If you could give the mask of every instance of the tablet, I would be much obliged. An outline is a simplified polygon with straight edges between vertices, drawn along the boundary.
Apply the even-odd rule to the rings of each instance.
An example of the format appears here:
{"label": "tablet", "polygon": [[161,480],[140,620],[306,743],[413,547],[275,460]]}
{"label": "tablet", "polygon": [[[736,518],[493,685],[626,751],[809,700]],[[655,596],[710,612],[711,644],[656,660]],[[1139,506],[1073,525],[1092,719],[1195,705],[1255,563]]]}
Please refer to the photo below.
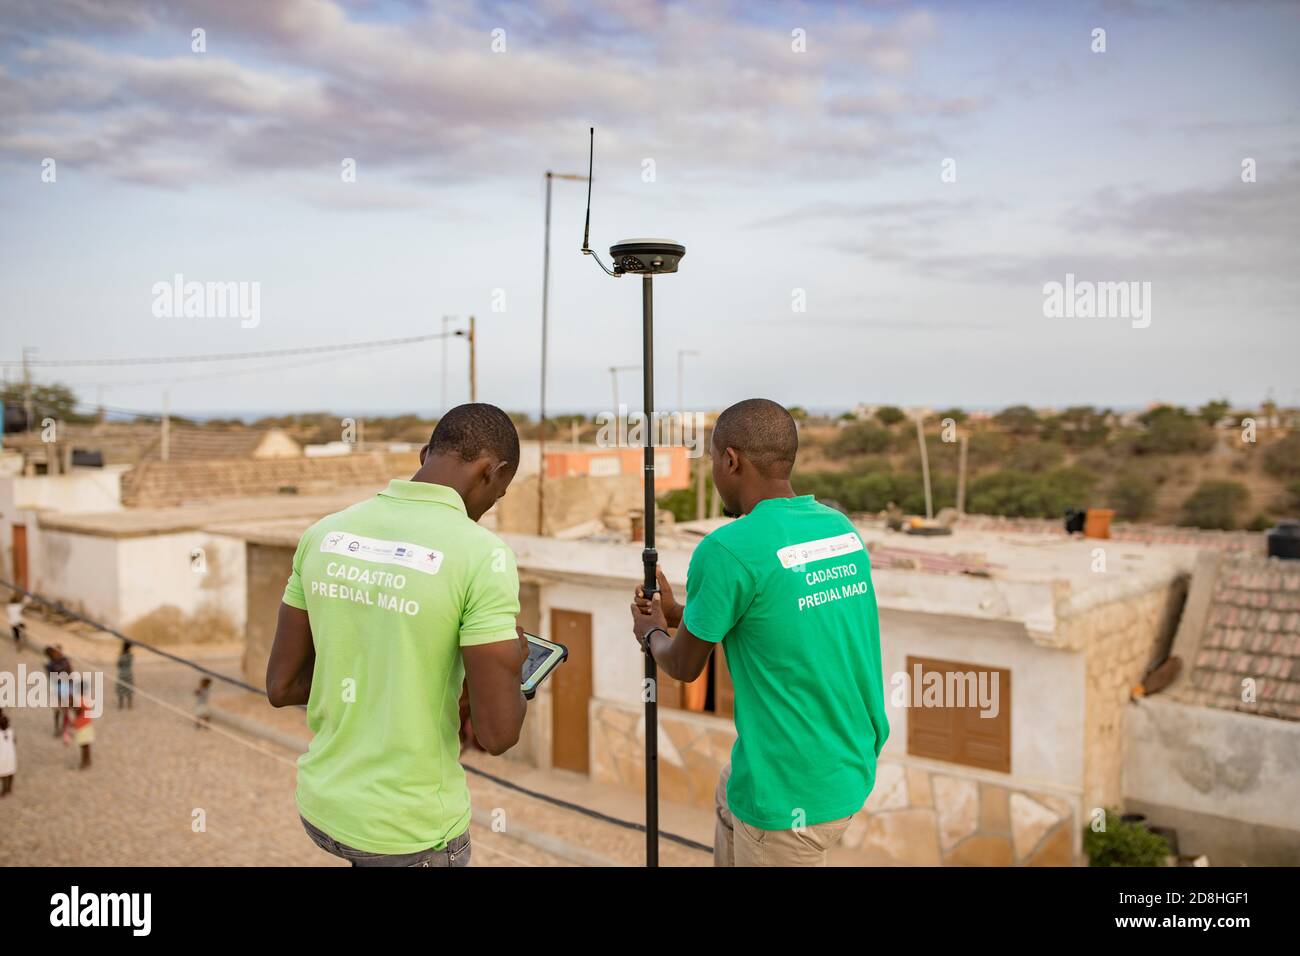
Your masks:
{"label": "tablet", "polygon": [[564,645],[544,640],[532,634],[525,632],[525,636],[528,642],[529,653],[522,670],[521,690],[526,698],[532,699],[538,687],[567,657],[567,649]]}

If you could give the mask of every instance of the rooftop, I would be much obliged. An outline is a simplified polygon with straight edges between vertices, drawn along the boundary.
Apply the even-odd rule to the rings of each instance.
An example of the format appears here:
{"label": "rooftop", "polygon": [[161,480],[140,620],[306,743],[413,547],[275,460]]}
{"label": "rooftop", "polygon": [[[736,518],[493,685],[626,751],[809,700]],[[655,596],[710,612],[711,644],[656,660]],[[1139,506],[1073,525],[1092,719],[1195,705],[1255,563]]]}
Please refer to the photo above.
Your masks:
{"label": "rooftop", "polygon": [[1252,556],[1225,556],[1208,552],[1201,555],[1172,653],[1183,661],[1183,670],[1167,693],[1185,702],[1291,720],[1300,720],[1300,562]]}
{"label": "rooftop", "polygon": [[346,507],[378,491],[379,486],[340,489],[327,494],[311,495],[282,494],[254,496],[198,502],[181,506],[130,508],[121,511],[83,514],[50,512],[41,515],[41,529],[115,538],[126,538],[200,530],[218,531],[233,526],[266,528],[287,520],[300,523],[303,530],[322,516]]}

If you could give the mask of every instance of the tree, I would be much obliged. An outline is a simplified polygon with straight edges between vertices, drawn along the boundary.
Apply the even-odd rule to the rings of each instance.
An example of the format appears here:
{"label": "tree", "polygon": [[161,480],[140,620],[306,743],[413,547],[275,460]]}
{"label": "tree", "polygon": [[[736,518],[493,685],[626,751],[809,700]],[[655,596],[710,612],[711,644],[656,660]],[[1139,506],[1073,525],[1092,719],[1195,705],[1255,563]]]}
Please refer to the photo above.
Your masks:
{"label": "tree", "polygon": [[894,442],[894,434],[869,422],[861,422],[843,427],[839,436],[832,442],[830,450],[835,454],[843,456],[850,456],[881,453],[889,450]]}
{"label": "tree", "polygon": [[1203,481],[1183,503],[1184,516],[1187,524],[1200,528],[1230,530],[1237,527],[1240,515],[1250,501],[1250,494],[1247,488],[1239,482],[1227,480]]}
{"label": "tree", "polygon": [[1224,417],[1231,407],[1230,402],[1225,399],[1207,402],[1198,409],[1197,416],[1207,424],[1213,426]]}
{"label": "tree", "polygon": [[876,410],[875,415],[876,419],[886,426],[892,426],[904,420],[906,416],[902,410],[894,406],[881,406]]}
{"label": "tree", "polygon": [[1164,454],[1201,453],[1213,446],[1215,441],[1214,435],[1202,420],[1180,407],[1168,406],[1158,406],[1138,418],[1146,426],[1145,430],[1134,439],[1133,449],[1136,454]]}
{"label": "tree", "polygon": [[[83,423],[95,420],[94,415],[77,412],[78,402],[75,393],[66,385],[56,383],[52,384],[32,384],[31,389],[31,398],[34,421],[27,424],[32,429],[39,428],[41,420],[47,417],[66,422]],[[27,397],[25,386],[21,383],[9,383],[0,387],[0,398],[5,406],[25,410]]]}
{"label": "tree", "polygon": [[1153,479],[1131,468],[1117,475],[1109,490],[1109,500],[1119,518],[1130,521],[1138,521],[1148,516],[1154,503],[1157,485]]}
{"label": "tree", "polygon": [[981,476],[971,483],[968,508],[971,512],[1019,517],[1059,517],[1070,507],[1085,508],[1097,479],[1095,475],[1076,467],[1063,467],[1040,474],[1033,474],[1013,469],[1005,469]]}
{"label": "tree", "polygon": [[1005,430],[1013,434],[1026,435],[1035,433],[1039,426],[1039,418],[1034,409],[1025,405],[1015,405],[1002,410],[994,416],[995,423]]}

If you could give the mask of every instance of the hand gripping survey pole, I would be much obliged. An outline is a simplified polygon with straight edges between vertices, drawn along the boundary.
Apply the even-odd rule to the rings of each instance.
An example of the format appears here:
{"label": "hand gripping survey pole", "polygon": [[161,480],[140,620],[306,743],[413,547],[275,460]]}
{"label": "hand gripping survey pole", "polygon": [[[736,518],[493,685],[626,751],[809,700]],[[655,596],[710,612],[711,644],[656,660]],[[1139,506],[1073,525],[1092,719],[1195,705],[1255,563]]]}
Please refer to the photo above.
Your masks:
{"label": "hand gripping survey pole", "polygon": [[[642,278],[642,304],[643,390],[646,442],[644,454],[644,547],[642,552],[645,595],[652,600],[657,588],[657,552],[655,548],[655,479],[653,353],[653,275],[676,273],[680,259],[686,254],[683,245],[665,239],[634,239],[621,241],[609,248],[613,269],[606,268],[589,244],[591,174],[594,155],[594,127],[589,155],[588,200],[582,253],[592,256],[607,274],[617,277],[627,274],[640,274]],[[658,867],[657,666],[647,646],[644,651],[646,843],[646,867]]]}

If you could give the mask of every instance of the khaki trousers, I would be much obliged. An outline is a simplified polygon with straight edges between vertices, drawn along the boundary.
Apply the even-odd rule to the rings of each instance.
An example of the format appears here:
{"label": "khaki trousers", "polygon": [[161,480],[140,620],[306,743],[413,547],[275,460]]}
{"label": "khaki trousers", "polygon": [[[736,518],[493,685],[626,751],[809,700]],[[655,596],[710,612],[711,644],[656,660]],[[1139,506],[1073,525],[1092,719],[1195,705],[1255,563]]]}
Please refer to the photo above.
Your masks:
{"label": "khaki trousers", "polygon": [[721,771],[715,793],[715,819],[714,867],[823,867],[827,865],[828,851],[839,843],[853,816],[804,827],[798,830],[765,830],[753,827],[732,816],[727,803],[726,789],[731,770],[729,762]]}

